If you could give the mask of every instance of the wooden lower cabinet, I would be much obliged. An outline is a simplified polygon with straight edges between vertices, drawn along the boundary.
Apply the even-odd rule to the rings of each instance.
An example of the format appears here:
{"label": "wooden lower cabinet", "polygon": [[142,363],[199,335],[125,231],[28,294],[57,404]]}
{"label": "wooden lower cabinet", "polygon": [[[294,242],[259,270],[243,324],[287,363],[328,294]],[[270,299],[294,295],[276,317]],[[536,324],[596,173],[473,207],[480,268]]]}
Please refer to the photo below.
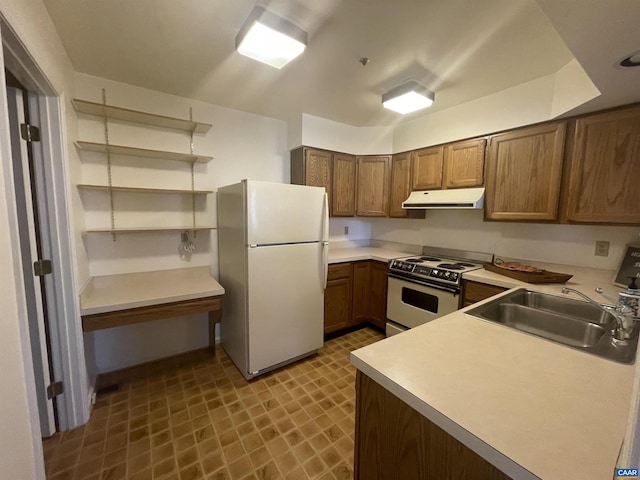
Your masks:
{"label": "wooden lower cabinet", "polygon": [[463,307],[468,306],[480,301],[501,293],[507,290],[506,288],[467,280],[463,280],[462,291],[462,299]]}
{"label": "wooden lower cabinet", "polygon": [[342,264],[329,265],[327,285],[324,294],[324,332],[325,334],[346,328],[351,325],[352,311],[353,280],[351,263],[340,263]]}
{"label": "wooden lower cabinet", "polygon": [[388,265],[384,262],[374,261],[370,261],[371,267],[369,283],[369,291],[370,295],[369,302],[369,320],[376,326],[383,329],[386,327],[387,286],[388,281],[387,276]]}
{"label": "wooden lower cabinet", "polygon": [[354,476],[356,480],[510,480],[508,476],[431,422],[415,410],[358,370],[356,380],[356,410]]}
{"label": "wooden lower cabinet", "polygon": [[353,262],[353,278],[354,282],[352,309],[352,325],[356,325],[361,324],[367,321],[369,317],[370,282],[371,262],[369,261]]}
{"label": "wooden lower cabinet", "polygon": [[387,269],[387,263],[367,260],[329,265],[327,286],[324,299],[324,333],[326,334],[368,322],[384,330],[386,323]]}

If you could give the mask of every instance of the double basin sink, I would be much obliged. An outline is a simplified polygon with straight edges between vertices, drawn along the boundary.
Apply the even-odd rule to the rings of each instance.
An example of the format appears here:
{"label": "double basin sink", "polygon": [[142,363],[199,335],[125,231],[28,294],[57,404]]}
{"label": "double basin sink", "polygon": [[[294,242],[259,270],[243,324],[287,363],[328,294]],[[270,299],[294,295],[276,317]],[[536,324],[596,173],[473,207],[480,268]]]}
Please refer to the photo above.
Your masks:
{"label": "double basin sink", "polygon": [[467,314],[527,333],[621,363],[634,363],[638,337],[638,327],[634,327],[631,337],[625,344],[613,341],[612,331],[615,326],[615,320],[613,316],[594,305],[584,301],[534,291],[522,288],[472,309],[468,310]]}

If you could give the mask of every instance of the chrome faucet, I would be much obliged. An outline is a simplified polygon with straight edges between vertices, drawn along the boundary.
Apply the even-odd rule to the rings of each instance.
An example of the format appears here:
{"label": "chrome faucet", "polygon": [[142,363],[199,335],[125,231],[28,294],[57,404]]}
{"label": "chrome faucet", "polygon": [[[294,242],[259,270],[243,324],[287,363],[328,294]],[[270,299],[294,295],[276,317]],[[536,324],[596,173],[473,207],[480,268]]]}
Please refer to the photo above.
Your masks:
{"label": "chrome faucet", "polygon": [[634,324],[631,308],[620,303],[615,306],[602,305],[581,292],[572,288],[562,287],[562,294],[574,293],[613,317],[615,322],[615,326],[613,330],[614,341],[622,343],[627,341],[631,336]]}

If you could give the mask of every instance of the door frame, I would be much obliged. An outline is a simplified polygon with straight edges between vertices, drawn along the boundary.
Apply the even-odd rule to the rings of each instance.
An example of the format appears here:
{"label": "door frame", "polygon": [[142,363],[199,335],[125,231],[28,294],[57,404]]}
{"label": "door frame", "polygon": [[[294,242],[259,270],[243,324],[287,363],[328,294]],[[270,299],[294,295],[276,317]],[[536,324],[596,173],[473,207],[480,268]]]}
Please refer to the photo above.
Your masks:
{"label": "door frame", "polygon": [[[16,206],[19,228],[18,233],[21,239],[20,250],[24,276],[25,298],[27,304],[32,358],[40,421],[41,433],[44,437],[49,437],[58,430],[56,426],[55,398],[48,398],[47,389],[54,377],[51,366],[47,317],[48,313],[45,282],[45,278],[34,275],[33,264],[36,260],[49,257],[42,249],[41,233],[41,221],[47,221],[40,213],[46,211],[46,203],[41,201],[43,196],[39,198],[34,197],[43,176],[41,170],[42,163],[34,160],[34,149],[41,147],[37,141],[30,145],[20,135],[20,126],[23,122],[39,127],[37,111],[37,95],[28,93],[21,84],[7,81],[7,101],[9,109],[9,128],[12,142],[11,146],[16,200]],[[35,101],[30,105],[30,97]],[[12,75],[5,70],[5,75]]]}
{"label": "door frame", "polygon": [[[86,423],[90,416],[89,380],[87,376],[79,300],[75,286],[76,259],[72,224],[70,218],[70,194],[66,185],[71,185],[67,161],[68,156],[65,122],[65,106],[68,102],[64,93],[57,92],[5,19],[0,14],[0,32],[3,47],[0,57],[0,139],[3,157],[10,158],[11,153],[8,148],[10,144],[4,73],[4,68],[8,68],[29,91],[37,94],[41,139],[37,161],[41,160],[45,190],[37,192],[44,197],[48,209],[41,214],[48,216],[48,245],[43,249],[51,254],[53,275],[47,276],[47,298],[50,316],[51,355],[55,380],[62,380],[65,392],[57,398],[57,411],[60,430],[69,430]],[[19,245],[15,203],[15,193],[12,185],[7,187],[7,204],[10,211],[11,235],[15,245]],[[21,326],[21,340],[25,367],[33,368],[28,331]],[[22,267],[18,258],[16,262],[16,288],[23,303],[17,306],[21,312],[26,313],[26,302],[22,280]],[[35,388],[28,388],[29,406],[33,418],[38,418]],[[12,166],[4,161],[5,179],[13,181]],[[34,383],[33,371],[27,372],[27,383]],[[40,429],[34,441],[40,442]]]}

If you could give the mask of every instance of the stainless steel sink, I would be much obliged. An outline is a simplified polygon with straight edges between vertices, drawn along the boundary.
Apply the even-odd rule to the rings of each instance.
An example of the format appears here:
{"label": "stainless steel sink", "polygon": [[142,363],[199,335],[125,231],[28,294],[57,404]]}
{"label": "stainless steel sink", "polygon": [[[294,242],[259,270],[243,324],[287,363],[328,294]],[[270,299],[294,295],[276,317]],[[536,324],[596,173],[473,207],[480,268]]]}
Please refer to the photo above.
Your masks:
{"label": "stainless steel sink", "polygon": [[496,323],[577,349],[612,360],[624,363],[634,363],[638,337],[638,327],[634,327],[631,338],[626,344],[614,341],[611,332],[615,324],[613,317],[594,305],[580,300],[532,291],[527,289],[519,289],[511,293],[467,311],[469,315]]}

